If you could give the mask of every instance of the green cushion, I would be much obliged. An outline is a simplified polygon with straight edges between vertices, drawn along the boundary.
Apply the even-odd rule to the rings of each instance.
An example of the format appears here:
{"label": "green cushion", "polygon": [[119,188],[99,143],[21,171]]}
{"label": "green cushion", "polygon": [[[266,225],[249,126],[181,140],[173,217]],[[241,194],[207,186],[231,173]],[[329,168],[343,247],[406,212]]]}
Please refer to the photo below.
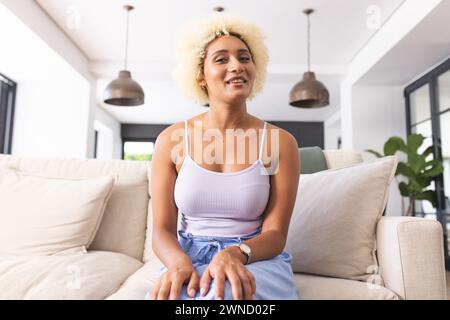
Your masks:
{"label": "green cushion", "polygon": [[313,173],[324,170],[327,170],[328,168],[325,156],[321,148],[316,146],[314,147],[307,147],[299,148],[300,159],[301,163],[301,174],[308,174]]}

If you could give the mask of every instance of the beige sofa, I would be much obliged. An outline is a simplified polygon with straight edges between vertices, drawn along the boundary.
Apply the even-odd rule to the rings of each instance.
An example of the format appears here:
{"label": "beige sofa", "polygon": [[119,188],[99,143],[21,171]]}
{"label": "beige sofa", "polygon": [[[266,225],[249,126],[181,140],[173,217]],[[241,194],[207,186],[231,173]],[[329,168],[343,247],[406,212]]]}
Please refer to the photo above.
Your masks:
{"label": "beige sofa", "polygon": [[[145,294],[152,286],[161,264],[152,251],[151,244],[151,204],[149,194],[149,180],[151,163],[116,160],[107,161],[93,160],[29,158],[6,155],[0,155],[0,164],[11,165],[24,172],[77,179],[100,176],[112,173],[118,177],[93,243],[85,252],[70,252],[48,256],[8,256],[0,254],[0,299],[143,299]],[[437,221],[418,218],[394,217],[382,217],[377,226],[377,254],[383,286],[373,286],[365,282],[296,273],[295,278],[301,299],[446,299],[446,289],[441,225]],[[324,150],[329,168],[339,168],[362,161],[361,155],[351,150]]]}

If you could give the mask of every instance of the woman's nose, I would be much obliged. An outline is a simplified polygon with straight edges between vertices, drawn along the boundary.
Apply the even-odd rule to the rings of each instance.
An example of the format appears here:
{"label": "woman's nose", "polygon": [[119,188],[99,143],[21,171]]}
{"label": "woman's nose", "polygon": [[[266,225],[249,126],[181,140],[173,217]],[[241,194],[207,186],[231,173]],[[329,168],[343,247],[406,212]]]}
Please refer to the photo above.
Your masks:
{"label": "woman's nose", "polygon": [[238,59],[234,58],[233,57],[230,61],[229,69],[231,73],[232,72],[241,73],[243,71],[243,67],[241,63]]}

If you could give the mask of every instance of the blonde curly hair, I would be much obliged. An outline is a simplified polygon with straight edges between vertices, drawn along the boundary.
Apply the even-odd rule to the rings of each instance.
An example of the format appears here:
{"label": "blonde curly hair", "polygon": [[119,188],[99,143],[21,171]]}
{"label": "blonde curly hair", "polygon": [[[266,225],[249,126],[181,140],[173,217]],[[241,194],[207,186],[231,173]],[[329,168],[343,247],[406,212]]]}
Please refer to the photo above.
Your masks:
{"label": "blonde curly hair", "polygon": [[250,51],[256,69],[254,86],[247,100],[251,100],[256,94],[262,90],[266,75],[266,70],[269,58],[268,54],[268,50],[264,42],[264,36],[260,29],[255,25],[241,20],[235,17],[220,15],[203,21],[188,25],[179,36],[178,43],[176,61],[176,66],[174,70],[174,77],[179,83],[183,91],[187,97],[203,105],[209,102],[207,91],[199,85],[198,81],[203,72],[203,67],[207,45],[217,38],[226,35],[236,36],[246,44]]}

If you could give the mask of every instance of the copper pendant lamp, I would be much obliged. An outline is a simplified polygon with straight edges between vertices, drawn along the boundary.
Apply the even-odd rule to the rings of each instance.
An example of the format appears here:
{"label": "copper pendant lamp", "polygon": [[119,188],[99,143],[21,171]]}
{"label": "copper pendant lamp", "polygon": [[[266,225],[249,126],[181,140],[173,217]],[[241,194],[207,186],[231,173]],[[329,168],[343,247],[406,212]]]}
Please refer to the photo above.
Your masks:
{"label": "copper pendant lamp", "polygon": [[118,78],[109,83],[104,92],[104,98],[103,96],[104,103],[117,106],[136,106],[144,104],[144,100],[145,96],[142,87],[135,81],[131,78],[131,72],[127,70],[128,48],[129,19],[129,12],[135,8],[130,5],[126,5],[123,7],[127,12],[127,19],[126,36],[124,70],[119,71]]}
{"label": "copper pendant lamp", "polygon": [[302,12],[307,15],[307,31],[308,41],[307,45],[308,63],[308,71],[304,73],[303,80],[299,82],[290,90],[289,103],[292,106],[302,108],[317,108],[329,105],[329,93],[326,87],[321,82],[316,79],[315,73],[310,70],[310,14],[315,11],[312,9],[307,9]]}

